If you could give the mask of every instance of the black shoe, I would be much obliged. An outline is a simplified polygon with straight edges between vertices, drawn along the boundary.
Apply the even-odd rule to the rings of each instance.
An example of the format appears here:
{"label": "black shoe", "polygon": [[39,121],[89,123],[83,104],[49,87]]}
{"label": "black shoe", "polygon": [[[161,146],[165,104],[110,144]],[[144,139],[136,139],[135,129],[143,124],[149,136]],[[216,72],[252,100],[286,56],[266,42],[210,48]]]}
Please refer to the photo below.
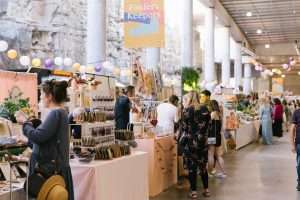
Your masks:
{"label": "black shoe", "polygon": [[298,192],[299,190],[300,192],[300,184],[298,184],[296,188]]}

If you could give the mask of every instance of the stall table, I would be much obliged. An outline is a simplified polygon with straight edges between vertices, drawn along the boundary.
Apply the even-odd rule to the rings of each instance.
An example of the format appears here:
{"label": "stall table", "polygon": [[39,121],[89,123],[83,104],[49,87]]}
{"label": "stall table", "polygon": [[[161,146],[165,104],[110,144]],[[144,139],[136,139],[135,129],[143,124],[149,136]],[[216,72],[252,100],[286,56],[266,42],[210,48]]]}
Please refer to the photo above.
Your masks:
{"label": "stall table", "polygon": [[174,141],[174,136],[166,136],[162,137],[158,137],[149,139],[136,139],[138,145],[137,150],[144,151],[148,153],[149,172],[149,191],[150,197],[156,196],[173,185],[177,183],[177,147],[175,139]]}
{"label": "stall table", "polygon": [[75,195],[76,200],[149,200],[148,187],[148,166],[147,153],[143,152],[133,152],[131,155],[107,161],[93,161],[90,163],[80,163],[76,160],[71,160],[71,168],[72,172]]}
{"label": "stall table", "polygon": [[237,129],[235,137],[236,141],[236,150],[237,150],[253,142],[257,141],[258,137],[259,126],[259,122],[257,121],[249,121],[251,122],[247,122],[241,123],[239,128]]}

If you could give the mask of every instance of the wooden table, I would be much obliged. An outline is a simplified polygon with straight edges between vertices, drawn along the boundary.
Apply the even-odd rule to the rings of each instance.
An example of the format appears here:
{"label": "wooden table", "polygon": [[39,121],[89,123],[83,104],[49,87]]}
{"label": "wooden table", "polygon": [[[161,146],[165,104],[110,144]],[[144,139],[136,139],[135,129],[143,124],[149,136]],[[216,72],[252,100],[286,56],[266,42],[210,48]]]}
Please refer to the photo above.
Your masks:
{"label": "wooden table", "polygon": [[173,185],[177,183],[177,147],[175,139],[174,141],[174,136],[167,136],[163,137],[158,137],[150,139],[136,139],[138,144],[137,151],[143,151],[148,153],[149,173],[149,191],[150,197],[156,196]]}

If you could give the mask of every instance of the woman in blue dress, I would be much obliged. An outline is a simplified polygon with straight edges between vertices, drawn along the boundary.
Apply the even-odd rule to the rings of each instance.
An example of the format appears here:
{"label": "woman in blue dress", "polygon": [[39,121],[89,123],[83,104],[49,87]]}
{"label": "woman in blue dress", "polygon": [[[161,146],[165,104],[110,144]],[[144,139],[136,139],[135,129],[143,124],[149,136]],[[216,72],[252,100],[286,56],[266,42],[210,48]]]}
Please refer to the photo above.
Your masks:
{"label": "woman in blue dress", "polygon": [[262,103],[260,107],[259,114],[261,121],[262,130],[262,134],[263,144],[270,145],[272,144],[272,139],[273,135],[272,128],[272,109],[267,99],[262,99],[261,102]]}

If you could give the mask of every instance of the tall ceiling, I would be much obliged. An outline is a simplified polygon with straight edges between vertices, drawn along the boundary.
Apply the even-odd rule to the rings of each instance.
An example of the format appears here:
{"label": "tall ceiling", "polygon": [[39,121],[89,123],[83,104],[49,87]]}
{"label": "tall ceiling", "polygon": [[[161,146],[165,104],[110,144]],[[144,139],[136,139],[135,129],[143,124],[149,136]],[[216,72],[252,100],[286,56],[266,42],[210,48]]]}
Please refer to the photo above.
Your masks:
{"label": "tall ceiling", "polygon": [[[219,0],[228,11],[229,13],[244,32],[246,36],[253,45],[261,44],[284,43],[288,43],[293,42],[298,39],[300,41],[300,0]],[[251,12],[253,16],[246,16],[246,12]],[[257,32],[258,28],[262,30],[262,34],[258,34]]]}

